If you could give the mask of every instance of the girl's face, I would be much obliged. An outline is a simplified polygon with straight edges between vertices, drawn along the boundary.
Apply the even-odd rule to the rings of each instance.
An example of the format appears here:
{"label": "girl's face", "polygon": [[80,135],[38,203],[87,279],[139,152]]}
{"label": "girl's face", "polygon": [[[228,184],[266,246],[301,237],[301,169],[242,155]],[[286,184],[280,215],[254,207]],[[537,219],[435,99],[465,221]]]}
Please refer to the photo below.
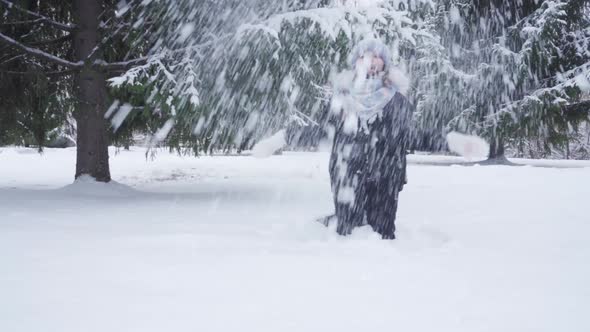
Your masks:
{"label": "girl's face", "polygon": [[371,52],[367,52],[360,57],[356,62],[355,66],[357,71],[361,70],[366,72],[368,76],[374,76],[384,71],[384,62],[382,58],[376,55]]}

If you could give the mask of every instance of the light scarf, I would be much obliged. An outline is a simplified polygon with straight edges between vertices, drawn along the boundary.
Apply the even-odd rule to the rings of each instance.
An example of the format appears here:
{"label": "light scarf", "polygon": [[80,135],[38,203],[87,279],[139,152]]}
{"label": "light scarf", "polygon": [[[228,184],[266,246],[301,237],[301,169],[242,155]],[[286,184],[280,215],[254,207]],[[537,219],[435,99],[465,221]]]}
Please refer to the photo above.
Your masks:
{"label": "light scarf", "polygon": [[383,109],[391,100],[397,91],[396,87],[392,84],[386,85],[384,83],[383,75],[378,75],[380,76],[359,80],[357,78],[353,84],[351,91],[351,96],[354,103],[355,112],[361,121],[362,122],[371,122],[381,114]]}
{"label": "light scarf", "polygon": [[358,120],[363,130],[367,132],[369,123],[370,124],[382,114],[383,109],[391,100],[398,90],[396,86],[392,84],[384,84],[384,73],[373,78],[360,78],[367,75],[359,75],[344,77],[336,84],[338,93],[334,97],[332,106],[337,108],[333,111],[337,111],[341,107],[345,110],[344,114],[347,131],[352,132],[356,131]]}

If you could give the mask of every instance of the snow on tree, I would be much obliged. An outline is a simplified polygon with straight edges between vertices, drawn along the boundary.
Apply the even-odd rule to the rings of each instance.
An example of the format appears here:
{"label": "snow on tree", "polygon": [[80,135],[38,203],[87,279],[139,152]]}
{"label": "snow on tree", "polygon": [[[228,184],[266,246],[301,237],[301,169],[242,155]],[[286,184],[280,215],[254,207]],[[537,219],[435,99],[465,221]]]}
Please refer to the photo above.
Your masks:
{"label": "snow on tree", "polygon": [[[49,93],[54,90],[57,96],[55,104],[68,106],[58,113],[62,122],[69,122],[72,114],[76,121],[77,133],[76,137],[77,156],[75,178],[88,175],[99,181],[109,182],[111,178],[108,159],[109,136],[104,118],[109,97],[105,78],[146,62],[147,58],[141,56],[135,57],[135,50],[131,50],[125,55],[119,54],[128,49],[121,37],[124,33],[131,34],[135,27],[127,25],[124,12],[113,9],[113,1],[103,0],[86,1],[78,0],[65,4],[61,1],[44,2],[0,0],[2,23],[0,27],[0,45],[19,61],[24,68],[35,66],[35,70],[4,71],[5,74],[26,76],[33,72],[35,78],[40,76],[44,81],[25,80],[26,87],[46,84],[49,77],[60,77],[59,87],[43,88],[39,90]],[[47,101],[39,101],[37,111],[44,111],[48,105]],[[42,93],[36,93],[41,99],[45,98]],[[117,45],[118,49],[113,52],[112,45]]]}
{"label": "snow on tree", "polygon": [[416,43],[410,63],[410,75],[412,79],[412,96],[417,107],[416,118],[416,128],[418,132],[415,136],[414,149],[429,150],[441,150],[445,148],[444,142],[430,137],[426,134],[436,128],[442,132],[452,130],[448,125],[459,111],[469,107],[469,98],[466,98],[465,93],[474,89],[476,78],[474,74],[467,73],[453,61],[456,45],[453,37],[462,32],[457,30],[462,19],[458,15],[456,4],[441,1],[435,5],[424,3],[412,9],[412,17],[419,30]]}
{"label": "snow on tree", "polygon": [[428,2],[386,1],[232,1],[200,2],[159,0],[142,5],[139,21],[158,19],[164,22],[156,33],[157,40],[147,65],[134,68],[119,77],[111,79],[111,86],[120,89],[139,89],[147,98],[146,104],[163,122],[176,124],[167,140],[190,139],[196,150],[233,147],[246,148],[258,139],[285,126],[290,122],[302,125],[316,125],[323,120],[321,114],[324,108],[324,89],[331,75],[345,67],[350,48],[363,38],[378,37],[387,41],[391,48],[395,63],[403,68],[410,68],[410,50],[415,47],[418,31],[410,16],[409,7]]}
{"label": "snow on tree", "polygon": [[[10,51],[0,62],[1,75],[24,75],[25,69],[35,68],[35,78],[26,79],[23,91],[34,92],[33,87],[46,85],[49,98],[37,104],[54,105],[44,110],[65,109],[39,118],[51,120],[49,125],[39,126],[38,136],[67,123],[75,113],[79,123],[100,123],[110,105],[116,106],[108,116],[112,132],[101,139],[100,155],[95,164],[106,164],[105,146],[109,142],[125,146],[132,144],[134,133],[149,133],[150,144],[192,149],[195,153],[219,149],[248,149],[259,139],[286,127],[301,126],[308,128],[302,135],[314,136],[327,120],[325,109],[330,79],[347,66],[347,57],[352,46],[366,37],[379,37],[390,45],[394,64],[411,77],[409,96],[417,106],[415,148],[437,150],[445,147],[420,130],[434,127],[442,131],[456,130],[481,135],[492,143],[490,157],[502,157],[504,147],[518,155],[559,153],[569,157],[584,141],[589,106],[589,5],[587,0],[504,1],[494,0],[241,0],[198,1],[184,0],[116,0],[89,2],[76,2],[77,6],[61,6],[59,2],[27,2],[31,7],[21,7],[8,0],[0,0],[3,10],[0,44]],[[83,57],[71,52],[81,45],[73,43],[80,12],[96,9],[95,45]],[[100,91],[100,95],[79,97],[76,80],[84,71],[96,74],[97,81],[109,80],[110,89],[106,92],[102,84],[85,92]],[[16,125],[15,118],[33,119],[21,106],[2,122],[11,124],[0,135],[2,141],[30,134]],[[80,99],[100,98],[100,107],[92,120],[72,111]],[[109,121],[103,126],[78,127],[83,131],[90,130],[95,138],[101,136]],[[22,26],[33,28],[40,41],[16,31]],[[102,167],[97,177],[107,179],[106,168]],[[10,91],[12,84],[3,84],[3,91]],[[17,70],[5,70],[18,63]]]}
{"label": "snow on tree", "polygon": [[[55,73],[58,67],[38,62],[36,58],[28,57],[17,51],[7,47],[2,47],[0,57],[0,104],[2,108],[0,115],[0,144],[16,144],[28,146],[36,146],[40,151],[47,145],[59,145],[58,138],[62,136],[61,127],[68,117],[68,91],[71,86],[70,82]],[[0,33],[24,40],[28,44],[45,49],[54,49],[61,57],[67,50],[62,46],[71,40],[71,35],[66,31],[54,28],[51,22],[55,22],[64,18],[66,10],[56,10],[51,12],[50,17],[44,17],[32,16],[32,10],[46,10],[52,6],[51,2],[36,3],[30,1],[28,9],[19,11],[20,7],[15,7],[8,11],[9,1],[0,1]],[[60,142],[65,145],[70,142]]]}
{"label": "snow on tree", "polygon": [[541,141],[545,149],[566,144],[569,132],[582,121],[588,120],[588,101],[586,83],[590,76],[589,11],[588,1],[559,1],[492,2],[483,4],[479,2],[463,2],[465,20],[463,37],[458,47],[469,49],[460,53],[464,60],[457,62],[459,67],[475,76],[476,85],[466,91],[465,97],[470,99],[470,105],[464,109],[450,122],[450,126],[481,134],[490,139],[492,144],[490,158],[502,157],[505,144],[517,145],[528,139]]}

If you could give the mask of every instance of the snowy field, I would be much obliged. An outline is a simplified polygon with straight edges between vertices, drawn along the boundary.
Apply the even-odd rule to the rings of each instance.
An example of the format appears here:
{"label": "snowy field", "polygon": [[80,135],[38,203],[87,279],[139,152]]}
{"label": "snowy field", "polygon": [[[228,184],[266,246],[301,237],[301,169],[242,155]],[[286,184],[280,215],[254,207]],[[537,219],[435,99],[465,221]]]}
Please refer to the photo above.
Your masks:
{"label": "snowy field", "polygon": [[52,332],[273,331],[388,331],[461,332],[590,331],[590,162],[533,162],[548,167],[468,166],[435,166],[457,160],[451,157],[414,156],[409,167],[409,185],[402,191],[396,241],[382,241],[366,228],[345,239],[313,220],[332,212],[326,153],[290,153],[265,159],[249,157],[222,157],[184,158],[161,151],[155,161],[146,161],[142,148],[111,155],[113,179],[120,183],[107,185],[80,181],[72,185],[76,151],[49,149],[41,156],[28,149],[0,148],[0,332]]}

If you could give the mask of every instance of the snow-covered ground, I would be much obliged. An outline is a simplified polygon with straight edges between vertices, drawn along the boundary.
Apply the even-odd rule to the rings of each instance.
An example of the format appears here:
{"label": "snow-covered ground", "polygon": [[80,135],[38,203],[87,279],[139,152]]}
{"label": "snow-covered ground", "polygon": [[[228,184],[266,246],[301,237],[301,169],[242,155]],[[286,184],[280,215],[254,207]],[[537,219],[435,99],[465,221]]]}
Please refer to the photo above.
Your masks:
{"label": "snow-covered ground", "polygon": [[[398,241],[382,241],[365,228],[343,239],[313,220],[332,211],[326,153],[290,153],[261,160],[251,157],[181,157],[161,151],[155,161],[146,160],[142,148],[111,156],[113,178],[121,184],[102,185],[81,180],[71,186],[75,160],[74,150],[48,150],[41,156],[28,149],[0,148],[0,331],[54,332],[249,331],[426,331],[504,331],[590,331],[590,167],[590,162],[550,162],[553,167],[457,166],[409,165],[409,183],[400,196]],[[448,162],[452,157],[414,156],[412,161],[425,163]]]}

